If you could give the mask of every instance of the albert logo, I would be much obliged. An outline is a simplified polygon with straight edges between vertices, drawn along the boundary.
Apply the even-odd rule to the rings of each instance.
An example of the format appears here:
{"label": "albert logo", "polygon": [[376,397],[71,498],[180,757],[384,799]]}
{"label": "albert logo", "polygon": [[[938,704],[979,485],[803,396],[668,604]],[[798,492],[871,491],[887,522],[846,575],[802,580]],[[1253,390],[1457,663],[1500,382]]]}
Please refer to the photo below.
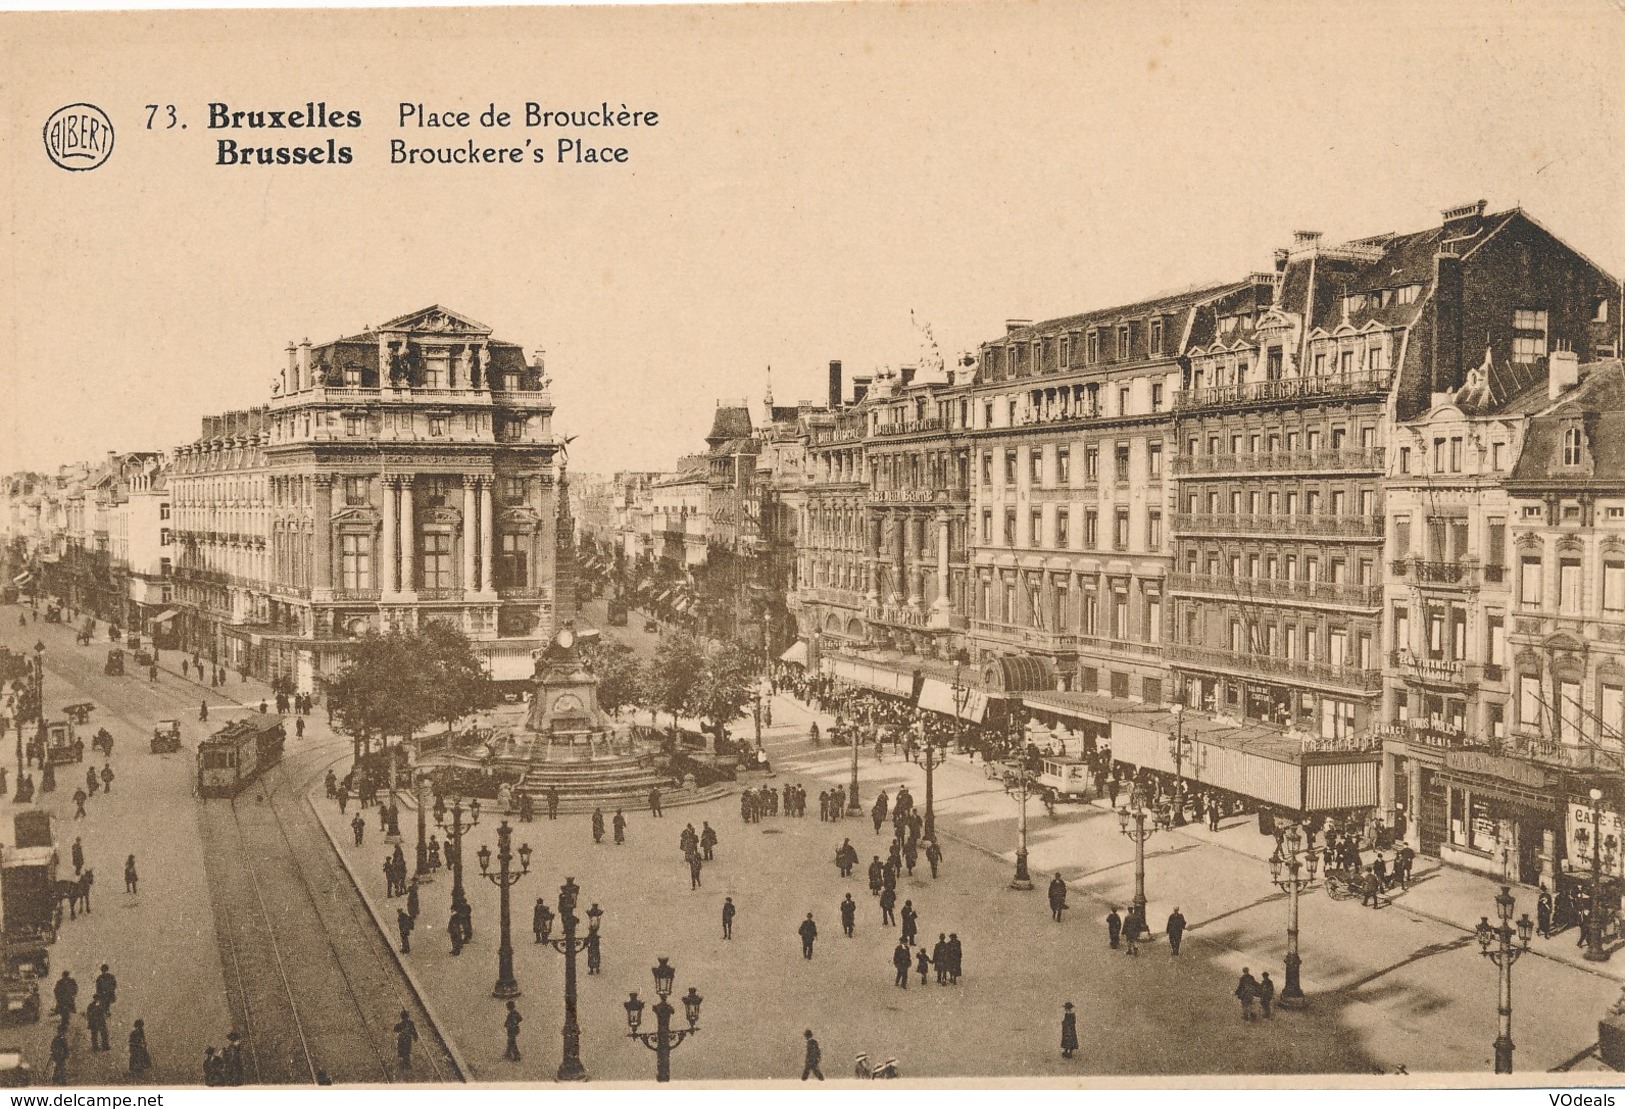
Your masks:
{"label": "albert logo", "polygon": [[100,108],[88,103],[74,103],[58,109],[47,119],[43,131],[44,144],[49,157],[57,166],[70,171],[82,171],[96,169],[108,159],[114,147],[114,130],[110,119]]}

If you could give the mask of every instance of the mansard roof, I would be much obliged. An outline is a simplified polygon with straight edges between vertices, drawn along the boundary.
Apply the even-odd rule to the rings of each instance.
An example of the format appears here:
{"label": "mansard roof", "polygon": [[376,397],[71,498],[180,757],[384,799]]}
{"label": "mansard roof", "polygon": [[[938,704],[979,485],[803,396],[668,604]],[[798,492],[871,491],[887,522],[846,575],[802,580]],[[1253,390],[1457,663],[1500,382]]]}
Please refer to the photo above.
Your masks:
{"label": "mansard roof", "polygon": [[[1556,403],[1530,419],[1521,453],[1508,480],[1508,486],[1542,486],[1558,483],[1577,489],[1593,484],[1625,485],[1625,361],[1610,359],[1580,367],[1580,382]],[[1560,450],[1564,431],[1578,423],[1583,432],[1588,472],[1581,478],[1562,465]]]}

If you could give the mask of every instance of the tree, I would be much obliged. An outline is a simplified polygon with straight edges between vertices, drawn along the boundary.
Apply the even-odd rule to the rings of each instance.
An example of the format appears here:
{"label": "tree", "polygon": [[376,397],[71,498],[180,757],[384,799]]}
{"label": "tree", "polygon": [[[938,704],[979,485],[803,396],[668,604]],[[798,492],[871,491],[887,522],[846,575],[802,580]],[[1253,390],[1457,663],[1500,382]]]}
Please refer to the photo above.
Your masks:
{"label": "tree", "polygon": [[387,635],[370,634],[357,643],[343,671],[327,685],[327,698],[340,727],[355,737],[357,759],[365,753],[374,737],[409,739],[431,722],[444,721],[449,728],[456,720],[494,704],[497,696],[482,663],[461,631],[433,621],[417,633],[392,632]]}
{"label": "tree", "polygon": [[424,626],[416,637],[416,645],[422,654],[430,703],[431,719],[444,722],[448,729],[459,719],[472,713],[491,708],[498,702],[498,695],[483,662],[473,650],[471,642],[463,632],[441,621],[431,621]]}
{"label": "tree", "polygon": [[644,671],[643,698],[652,710],[662,710],[672,714],[674,725],[678,714],[689,710],[691,699],[704,664],[703,648],[696,638],[684,631],[663,636],[658,646],[653,664]]}
{"label": "tree", "polygon": [[695,716],[708,723],[720,746],[725,736],[725,725],[740,716],[745,707],[752,703],[755,695],[753,663],[749,653],[737,644],[725,642],[704,650],[698,676],[691,688],[686,708]]}
{"label": "tree", "polygon": [[598,699],[600,707],[617,717],[621,709],[637,704],[644,692],[644,667],[630,646],[621,641],[605,638],[589,658],[587,663],[599,680]]}

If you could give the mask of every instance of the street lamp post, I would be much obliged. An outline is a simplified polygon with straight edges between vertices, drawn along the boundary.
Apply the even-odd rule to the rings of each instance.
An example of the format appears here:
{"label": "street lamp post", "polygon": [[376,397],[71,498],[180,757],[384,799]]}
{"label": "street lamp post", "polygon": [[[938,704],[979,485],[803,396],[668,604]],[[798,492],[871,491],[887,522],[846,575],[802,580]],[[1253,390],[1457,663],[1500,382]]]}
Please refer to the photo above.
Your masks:
{"label": "street lamp post", "polygon": [[1012,741],[1017,755],[1016,761],[1017,773],[1015,783],[1006,783],[1006,790],[1016,796],[1019,804],[1018,844],[1016,854],[1016,870],[1009,888],[1020,890],[1031,890],[1033,886],[1028,869],[1027,806],[1030,793],[1029,775],[1024,752],[1021,747],[1020,738],[1024,733],[1025,721],[1019,709],[1012,709],[1009,722],[1010,729],[1015,737]]}
{"label": "street lamp post", "polygon": [[419,773],[415,780],[417,837],[415,857],[414,880],[423,885],[433,879],[428,865],[427,830],[428,811],[430,807],[429,796],[430,781],[428,775]]}
{"label": "street lamp post", "polygon": [[37,641],[33,648],[36,660],[35,673],[35,706],[37,713],[37,745],[43,761],[46,748],[47,727],[46,720],[45,700],[43,692],[43,655],[46,648],[42,641]]}
{"label": "street lamp post", "polygon": [[670,1058],[672,1051],[690,1035],[699,1032],[698,1021],[702,999],[693,986],[682,999],[689,1028],[672,1030],[670,1022],[676,1010],[669,1002],[676,970],[669,965],[667,957],[661,956],[652,971],[658,996],[654,1011],[657,1021],[657,1031],[649,1032],[639,1030],[644,1004],[634,991],[623,1005],[631,1031],[627,1034],[657,1053],[657,1082],[670,1082]]}
{"label": "street lamp post", "polygon": [[1287,953],[1285,959],[1285,983],[1279,999],[1283,1008],[1298,1008],[1307,1004],[1300,982],[1301,959],[1299,953],[1299,893],[1315,880],[1318,858],[1313,851],[1307,852],[1306,866],[1303,855],[1304,841],[1300,827],[1294,823],[1285,833],[1280,850],[1269,859],[1271,881],[1289,895],[1287,935]]}
{"label": "street lamp post", "polygon": [[451,902],[454,913],[463,917],[466,925],[464,942],[472,942],[473,930],[463,882],[463,835],[478,825],[480,805],[478,798],[471,799],[468,820],[464,819],[461,796],[455,796],[449,814],[443,798],[437,798],[434,807],[434,814],[437,825],[449,835],[452,848],[452,863],[453,883]]}
{"label": "street lamp post", "polygon": [[562,1032],[563,1042],[562,1060],[556,1075],[558,1081],[587,1081],[588,1075],[580,1056],[580,1027],[577,1013],[576,954],[584,949],[598,936],[602,911],[595,902],[587,911],[588,935],[578,938],[575,933],[579,921],[574,912],[580,889],[569,876],[559,890],[557,917],[562,925],[564,935],[557,939],[549,938],[555,915],[542,905],[540,940],[560,951],[565,956],[565,1021]]}
{"label": "street lamp post", "polygon": [[1586,936],[1587,946],[1583,956],[1587,961],[1600,962],[1610,959],[1610,952],[1604,947],[1603,932],[1605,924],[1602,894],[1603,853],[1605,844],[1600,825],[1602,790],[1593,787],[1589,792],[1591,803],[1591,866],[1592,876],[1591,905],[1587,920]]}
{"label": "street lamp post", "polygon": [[1183,824],[1182,799],[1183,771],[1183,760],[1185,752],[1185,745],[1183,737],[1183,723],[1184,705],[1176,702],[1172,707],[1175,723],[1175,731],[1170,738],[1170,753],[1173,759],[1176,777],[1174,792],[1174,824]]}
{"label": "street lamp post", "polygon": [[[847,814],[851,816],[861,816],[863,812],[859,798],[858,775],[858,765],[860,738],[865,731],[854,722],[851,737],[851,755],[850,780],[848,793]],[[864,723],[868,723],[868,713],[864,712]]]}
{"label": "street lamp post", "polygon": [[[1511,1074],[1514,1045],[1511,1038],[1512,996],[1511,968],[1513,964],[1523,952],[1528,950],[1534,926],[1526,912],[1513,925],[1512,918],[1515,902],[1508,885],[1502,885],[1501,893],[1494,899],[1501,925],[1491,926],[1486,917],[1481,917],[1476,932],[1482,955],[1492,960],[1499,969],[1499,995],[1498,999],[1499,1033],[1494,1043],[1496,1074]],[[1514,935],[1522,946],[1513,945]]]}
{"label": "street lamp post", "polygon": [[529,872],[531,849],[527,843],[522,844],[516,852],[522,868],[514,873],[510,866],[516,854],[511,847],[512,831],[507,821],[503,820],[498,827],[497,874],[490,873],[491,851],[488,845],[482,845],[478,853],[481,874],[498,886],[500,893],[500,921],[499,974],[492,996],[499,998],[511,998],[519,996],[521,992],[515,977],[510,922],[510,889]]}
{"label": "street lamp post", "polygon": [[1142,791],[1136,787],[1132,792],[1125,808],[1118,812],[1120,831],[1135,843],[1135,891],[1132,903],[1142,926],[1145,926],[1147,900],[1145,892],[1145,843],[1157,830],[1153,821],[1153,827],[1147,827],[1147,822],[1152,816],[1145,806]]}
{"label": "street lamp post", "polygon": [[963,755],[966,751],[963,736],[963,712],[969,699],[969,690],[961,684],[961,669],[968,661],[968,654],[962,647],[954,656],[954,677],[952,689],[955,713],[955,744],[959,753]]}

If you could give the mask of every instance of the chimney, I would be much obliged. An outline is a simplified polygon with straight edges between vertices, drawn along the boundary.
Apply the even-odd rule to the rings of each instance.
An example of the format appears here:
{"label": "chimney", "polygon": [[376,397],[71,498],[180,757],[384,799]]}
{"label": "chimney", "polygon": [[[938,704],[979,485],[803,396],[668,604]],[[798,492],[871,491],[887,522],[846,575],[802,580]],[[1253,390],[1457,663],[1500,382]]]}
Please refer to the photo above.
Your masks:
{"label": "chimney", "polygon": [[305,338],[298,346],[298,379],[308,385],[311,381],[311,344],[309,339]]}
{"label": "chimney", "polygon": [[1032,319],[1007,319],[1006,323],[1007,335],[1021,329],[1032,326]]}
{"label": "chimney", "polygon": [[902,366],[900,372],[901,385],[905,387],[911,384],[917,372],[917,368],[913,366]]}
{"label": "chimney", "polygon": [[873,380],[872,376],[855,376],[852,383],[853,387],[853,396],[852,401],[854,405],[862,401],[868,394]]}
{"label": "chimney", "polygon": [[1482,225],[1483,215],[1487,202],[1481,199],[1473,203],[1445,209],[1441,212],[1442,228],[1442,237],[1446,239],[1462,237],[1470,237],[1476,234]]}
{"label": "chimney", "polygon": [[532,366],[538,373],[545,372],[545,350],[541,349],[534,350]]}
{"label": "chimney", "polygon": [[832,411],[841,407],[843,392],[843,377],[842,362],[838,360],[831,360],[828,365],[828,407]]}
{"label": "chimney", "polygon": [[1433,298],[1432,371],[1432,393],[1453,392],[1462,386],[1461,355],[1462,298],[1463,286],[1461,258],[1452,252],[1441,251],[1435,255],[1435,281]]}
{"label": "chimney", "polygon": [[1294,247],[1301,249],[1317,246],[1323,234],[1317,231],[1298,230],[1294,232]]}
{"label": "chimney", "polygon": [[300,381],[295,344],[290,340],[287,345],[286,351],[287,355],[287,377],[291,392],[300,388]]}
{"label": "chimney", "polygon": [[1289,250],[1285,248],[1279,248],[1274,253],[1274,269],[1277,274],[1283,273],[1286,268],[1290,254]]}
{"label": "chimney", "polygon": [[1551,352],[1548,359],[1549,389],[1549,399],[1556,399],[1564,392],[1578,384],[1579,376],[1579,364],[1578,355],[1573,350],[1559,350]]}

